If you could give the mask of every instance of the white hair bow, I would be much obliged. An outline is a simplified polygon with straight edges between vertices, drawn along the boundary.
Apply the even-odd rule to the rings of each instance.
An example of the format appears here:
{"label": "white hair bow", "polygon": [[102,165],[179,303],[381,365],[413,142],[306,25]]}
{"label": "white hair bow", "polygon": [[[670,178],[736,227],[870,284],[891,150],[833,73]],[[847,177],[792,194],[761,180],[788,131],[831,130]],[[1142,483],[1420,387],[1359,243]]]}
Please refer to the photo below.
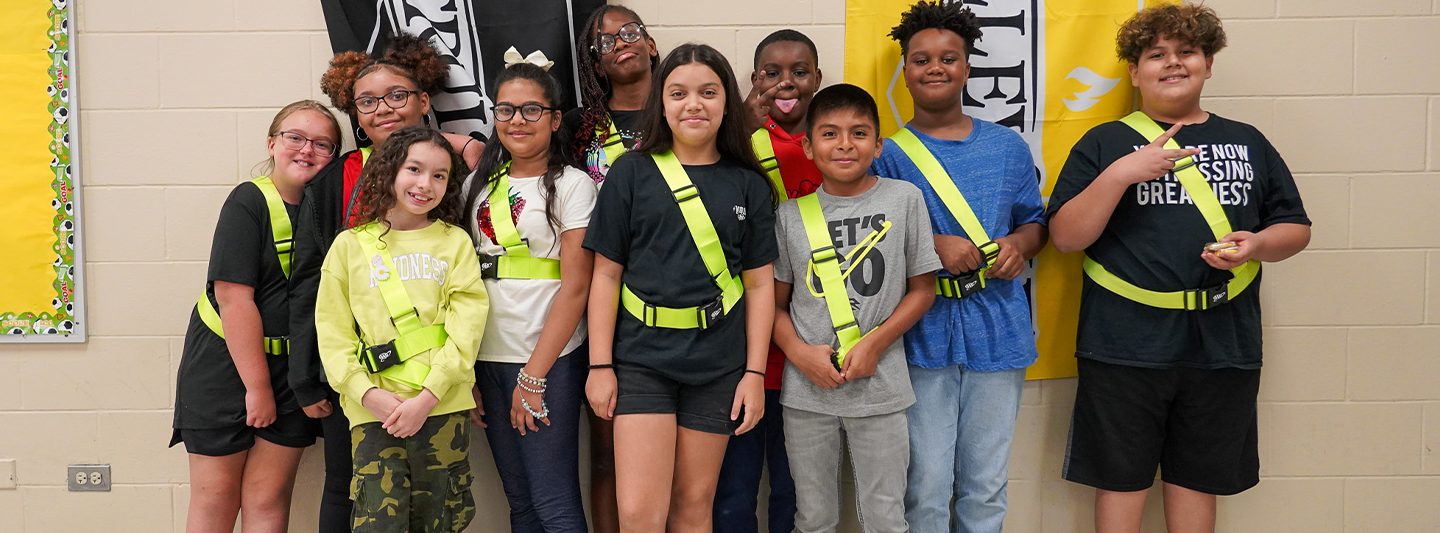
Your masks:
{"label": "white hair bow", "polygon": [[503,57],[506,68],[521,63],[529,63],[547,71],[554,64],[539,50],[534,51],[527,56],[522,57],[516,48],[512,46],[504,53]]}

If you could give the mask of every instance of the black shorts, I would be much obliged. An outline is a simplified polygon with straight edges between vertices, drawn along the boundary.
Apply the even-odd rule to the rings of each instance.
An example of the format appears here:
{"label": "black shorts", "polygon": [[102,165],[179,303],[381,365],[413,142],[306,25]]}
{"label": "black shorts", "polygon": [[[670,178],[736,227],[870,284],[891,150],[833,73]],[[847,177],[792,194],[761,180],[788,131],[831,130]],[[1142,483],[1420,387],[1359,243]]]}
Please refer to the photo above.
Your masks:
{"label": "black shorts", "polygon": [[291,412],[278,415],[276,421],[263,428],[255,428],[243,424],[220,428],[194,429],[174,429],[170,447],[183,442],[188,453],[216,457],[223,457],[247,450],[254,446],[256,437],[278,445],[294,448],[304,448],[314,444],[318,430],[319,421],[308,417],[301,409]]}
{"label": "black shorts", "polygon": [[616,364],[614,369],[618,388],[615,415],[660,413],[676,415],[676,423],[680,427],[702,432],[729,435],[739,428],[741,419],[731,420],[730,415],[738,385],[744,373],[743,367],[702,385],[690,385],[680,382],[661,372],[643,366],[630,364]]}
{"label": "black shorts", "polygon": [[1189,368],[1151,369],[1118,365],[1080,358],[1078,387],[1063,472],[1064,479],[1106,490],[1126,493],[1151,488],[1158,465],[1164,482],[1204,493],[1219,495],[1234,495],[1259,483],[1256,404],[1261,370],[1227,369],[1206,370]]}

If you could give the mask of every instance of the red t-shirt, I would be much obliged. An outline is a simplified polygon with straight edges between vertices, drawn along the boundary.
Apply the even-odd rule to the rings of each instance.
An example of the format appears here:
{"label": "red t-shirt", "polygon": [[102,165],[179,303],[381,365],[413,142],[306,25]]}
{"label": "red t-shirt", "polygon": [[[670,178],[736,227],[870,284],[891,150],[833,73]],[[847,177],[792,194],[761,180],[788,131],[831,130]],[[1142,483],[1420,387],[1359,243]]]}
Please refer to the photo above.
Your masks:
{"label": "red t-shirt", "polygon": [[[791,199],[810,194],[819,188],[823,179],[821,174],[813,162],[806,157],[801,142],[806,134],[802,133],[793,137],[771,119],[766,124],[781,172],[781,176],[784,183],[786,196]],[[772,342],[767,363],[765,385],[767,389],[780,390],[785,360],[785,356],[782,350]]]}

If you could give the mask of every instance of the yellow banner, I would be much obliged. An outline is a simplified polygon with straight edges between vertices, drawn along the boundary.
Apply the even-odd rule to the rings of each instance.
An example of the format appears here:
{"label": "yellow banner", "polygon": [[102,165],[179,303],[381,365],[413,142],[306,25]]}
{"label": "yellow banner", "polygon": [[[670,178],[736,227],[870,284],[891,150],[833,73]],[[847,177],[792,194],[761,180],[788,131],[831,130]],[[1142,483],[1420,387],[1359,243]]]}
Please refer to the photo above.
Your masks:
{"label": "yellow banner", "polygon": [[[970,57],[971,71],[964,101],[967,114],[1015,129],[1029,144],[1041,179],[1041,196],[1047,200],[1072,145],[1093,126],[1119,118],[1133,109],[1133,94],[1125,64],[1115,55],[1115,35],[1119,25],[1143,7],[1167,2],[1160,0],[988,0],[987,5],[969,5],[981,22],[984,36],[975,44],[980,51]],[[847,1],[845,81],[871,91],[880,107],[882,133],[889,136],[912,117],[912,103],[902,77],[900,45],[887,36],[914,0],[851,0]],[[1026,373],[1031,380],[1076,375],[1074,354],[1081,282],[1081,254],[1060,254],[1048,245],[1035,260],[1035,269],[1026,272],[1040,358]]]}

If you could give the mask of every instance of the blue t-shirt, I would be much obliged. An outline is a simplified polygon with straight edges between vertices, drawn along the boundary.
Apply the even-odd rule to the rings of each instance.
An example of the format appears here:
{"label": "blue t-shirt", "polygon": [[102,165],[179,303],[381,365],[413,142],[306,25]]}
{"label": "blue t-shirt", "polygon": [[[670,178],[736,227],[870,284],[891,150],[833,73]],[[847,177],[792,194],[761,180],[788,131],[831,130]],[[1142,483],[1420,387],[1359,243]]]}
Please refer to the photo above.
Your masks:
{"label": "blue t-shirt", "polygon": [[[961,299],[938,297],[926,315],[904,337],[908,363],[932,370],[958,364],[967,370],[987,372],[1024,368],[1036,361],[1037,353],[1028,299],[1021,280],[988,279],[986,289]],[[953,180],[991,239],[1008,235],[1019,225],[1045,221],[1036,171],[1028,145],[1013,130],[974,118],[972,134],[960,141],[935,138],[910,128],[917,138],[932,152]],[[882,155],[875,160],[870,170],[878,176],[902,179],[920,187],[930,214],[933,233],[969,237],[908,156],[891,140],[886,138]],[[942,277],[950,276],[945,270],[939,271]]]}

